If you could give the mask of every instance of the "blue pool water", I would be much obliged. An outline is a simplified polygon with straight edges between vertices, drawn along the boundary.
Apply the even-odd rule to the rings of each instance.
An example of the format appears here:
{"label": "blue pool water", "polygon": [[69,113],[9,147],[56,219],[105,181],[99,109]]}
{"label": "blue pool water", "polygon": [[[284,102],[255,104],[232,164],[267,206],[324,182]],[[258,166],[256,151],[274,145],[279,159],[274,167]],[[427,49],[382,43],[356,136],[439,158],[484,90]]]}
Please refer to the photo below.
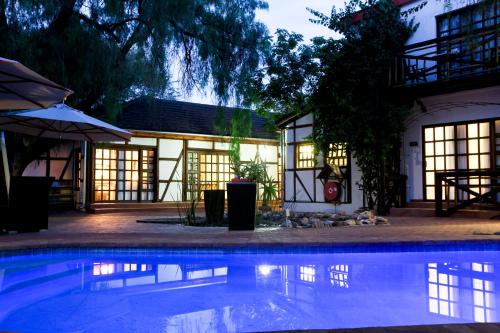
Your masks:
{"label": "blue pool water", "polygon": [[0,331],[39,332],[228,332],[405,325],[499,321],[500,287],[500,252],[487,250],[445,251],[364,253],[307,253],[304,249],[282,253],[263,250],[226,253],[222,251],[194,252],[172,251],[93,250],[58,250],[37,254],[0,257]]}

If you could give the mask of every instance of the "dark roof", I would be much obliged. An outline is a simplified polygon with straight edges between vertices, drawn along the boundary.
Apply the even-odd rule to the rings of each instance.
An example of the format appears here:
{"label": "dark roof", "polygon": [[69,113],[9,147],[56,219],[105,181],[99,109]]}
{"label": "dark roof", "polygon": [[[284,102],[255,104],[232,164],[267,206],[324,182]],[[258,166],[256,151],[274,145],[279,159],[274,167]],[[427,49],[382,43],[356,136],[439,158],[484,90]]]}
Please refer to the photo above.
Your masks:
{"label": "dark roof", "polygon": [[276,120],[276,126],[281,129],[285,127],[290,123],[308,114],[308,112],[302,112],[298,113],[288,113],[281,116]]}
{"label": "dark roof", "polygon": [[[116,122],[117,126],[130,130],[138,130],[158,132],[167,132],[184,133],[206,135],[230,135],[228,130],[224,133],[217,132],[214,125],[217,110],[222,110],[226,124],[229,124],[232,113],[236,108],[224,107],[170,100],[142,97],[131,101],[126,104]],[[269,127],[269,121],[262,117],[251,111],[251,115],[253,123],[251,137],[255,138],[272,139],[277,139],[277,133]]]}

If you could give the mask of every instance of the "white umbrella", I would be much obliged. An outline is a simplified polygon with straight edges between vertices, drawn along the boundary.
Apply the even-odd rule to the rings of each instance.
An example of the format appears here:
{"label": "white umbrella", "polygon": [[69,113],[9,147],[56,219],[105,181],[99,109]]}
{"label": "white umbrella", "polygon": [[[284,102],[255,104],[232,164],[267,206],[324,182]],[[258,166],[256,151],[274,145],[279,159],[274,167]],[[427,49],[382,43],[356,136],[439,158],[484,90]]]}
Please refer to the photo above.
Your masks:
{"label": "white umbrella", "polygon": [[16,61],[0,57],[0,110],[14,110],[40,108],[45,108],[55,103],[61,102],[69,95],[74,92],[49,80]]}
{"label": "white umbrella", "polygon": [[57,104],[48,108],[43,109],[16,111],[0,113],[0,130],[9,131],[39,137],[95,142],[102,141],[129,141],[132,135],[131,133],[112,125],[87,115],[81,111],[72,108],[64,104]]}

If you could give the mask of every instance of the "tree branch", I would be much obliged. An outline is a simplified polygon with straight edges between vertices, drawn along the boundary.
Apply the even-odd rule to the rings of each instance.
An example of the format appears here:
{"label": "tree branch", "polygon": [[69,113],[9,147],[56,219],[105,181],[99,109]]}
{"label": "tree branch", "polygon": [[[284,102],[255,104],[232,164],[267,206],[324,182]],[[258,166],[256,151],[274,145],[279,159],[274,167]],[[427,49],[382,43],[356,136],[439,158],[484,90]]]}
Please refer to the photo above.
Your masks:
{"label": "tree branch", "polygon": [[70,23],[72,16],[74,12],[74,7],[76,3],[76,0],[65,0],[62,5],[56,17],[52,22],[51,29],[58,33],[63,32]]}
{"label": "tree branch", "polygon": [[101,24],[83,14],[79,12],[73,12],[74,16],[75,15],[84,22],[98,30],[105,33],[110,37],[117,43],[120,43],[120,39],[116,35],[113,29],[112,29],[107,25]]}

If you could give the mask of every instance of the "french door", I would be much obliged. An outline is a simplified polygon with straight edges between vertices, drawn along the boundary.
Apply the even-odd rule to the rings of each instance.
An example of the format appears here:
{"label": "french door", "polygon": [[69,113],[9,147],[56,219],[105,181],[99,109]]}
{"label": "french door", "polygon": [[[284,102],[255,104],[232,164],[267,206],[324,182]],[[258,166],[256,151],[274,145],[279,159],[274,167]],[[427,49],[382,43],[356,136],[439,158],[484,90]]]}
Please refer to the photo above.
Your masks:
{"label": "french door", "polygon": [[[435,172],[474,170],[491,170],[500,167],[500,119],[495,120],[484,120],[472,122],[429,126],[423,128],[424,148],[423,146],[424,166],[423,182],[424,186],[424,200],[435,200]],[[471,177],[459,181],[479,193],[487,192],[491,180],[486,177]],[[454,191],[448,192],[453,197]]]}
{"label": "french door", "polygon": [[129,202],[150,201],[154,201],[155,167],[156,162],[155,151],[152,149],[95,148],[94,163],[94,196],[95,202],[113,202],[120,201]]}

